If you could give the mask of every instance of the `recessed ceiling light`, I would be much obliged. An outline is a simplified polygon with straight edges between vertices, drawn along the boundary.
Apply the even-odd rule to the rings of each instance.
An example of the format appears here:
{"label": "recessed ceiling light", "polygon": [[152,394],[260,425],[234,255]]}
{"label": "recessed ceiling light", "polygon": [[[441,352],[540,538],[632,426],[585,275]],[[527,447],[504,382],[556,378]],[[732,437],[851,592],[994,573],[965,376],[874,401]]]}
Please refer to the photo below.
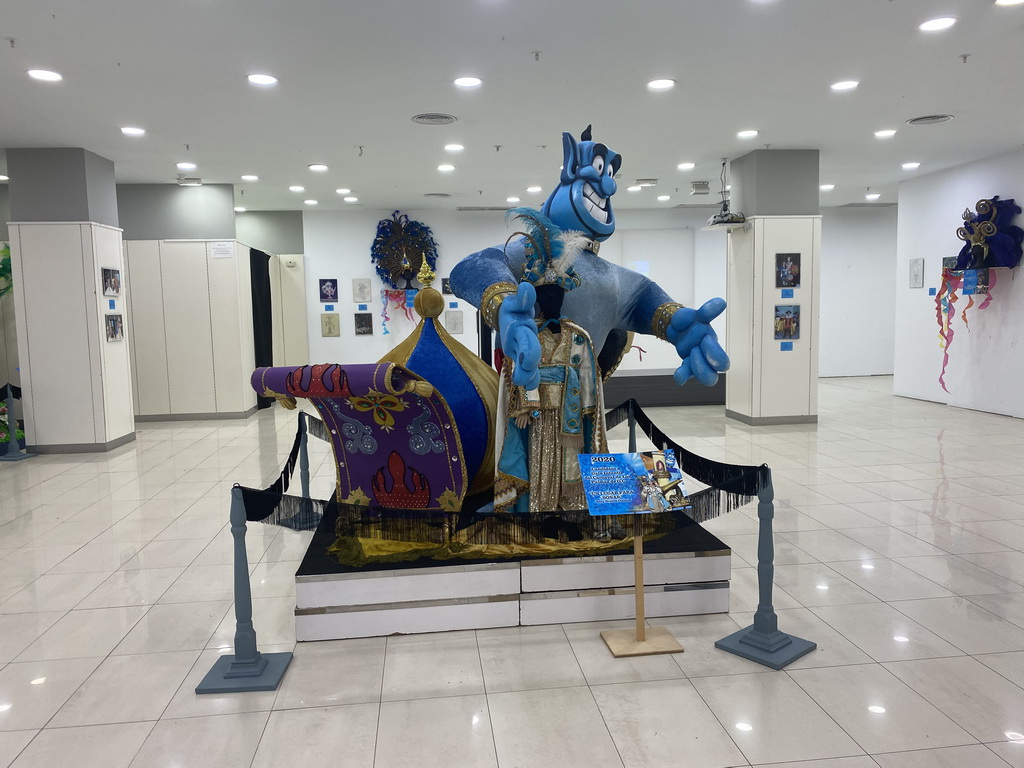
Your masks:
{"label": "recessed ceiling light", "polygon": [[307,205],[314,206],[318,204],[318,201],[314,199],[308,199],[303,202]]}
{"label": "recessed ceiling light", "polygon": [[[920,167],[920,162],[908,162],[902,164],[902,168],[906,170],[914,170]],[[1021,1],[1024,2],[1024,0]]]}
{"label": "recessed ceiling light", "polygon": [[662,202],[667,201],[671,199],[669,195],[661,195],[657,197],[657,200]]}
{"label": "recessed ceiling light", "polygon": [[995,0],[995,5],[1006,6],[1010,6],[1019,4],[1024,3],[1024,0]]}
{"label": "recessed ceiling light", "polygon": [[875,131],[874,134],[877,138],[889,138],[895,135],[897,131],[893,129],[885,129],[883,130]]}
{"label": "recessed ceiling light", "polygon": [[305,187],[297,185],[293,185],[289,187],[289,191],[296,192],[301,192],[305,191]]}
{"label": "recessed ceiling light", "polygon": [[756,130],[744,130],[737,133],[737,137],[741,139],[746,139],[753,138],[757,136],[759,132]]}
{"label": "recessed ceiling light", "polygon": [[255,182],[259,180],[259,177],[256,175],[252,175],[246,174],[248,175],[242,175],[241,178],[243,181],[250,182]]}
{"label": "recessed ceiling light", "polygon": [[351,193],[351,190],[347,188],[338,188],[337,190],[336,188],[336,193],[340,195],[347,195]]}
{"label": "recessed ceiling light", "polygon": [[937,31],[949,28],[953,26],[956,23],[957,19],[953,17],[941,17],[929,20],[919,25],[919,29],[923,31]]}
{"label": "recessed ceiling light", "polygon": [[736,729],[747,732],[753,730],[753,726],[746,723],[740,722],[735,724]]}
{"label": "recessed ceiling light", "polygon": [[242,206],[237,206],[233,208],[235,212],[244,212],[248,209]]}
{"label": "recessed ceiling light", "polygon": [[455,170],[455,166],[450,164],[442,164],[437,166],[437,170],[443,172],[450,172]]}
{"label": "recessed ceiling light", "polygon": [[642,187],[643,186],[637,185],[633,185],[628,187],[627,186],[627,191],[630,192],[636,192],[641,191]]}
{"label": "recessed ceiling light", "polygon": [[525,190],[529,193],[539,193],[543,190],[541,186],[530,186]]}
{"label": "recessed ceiling light", "polygon": [[271,86],[275,85],[279,82],[277,77],[267,74],[255,73],[248,75],[247,79],[251,83],[260,86]]}
{"label": "recessed ceiling light", "polygon": [[60,73],[53,71],[41,69],[32,69],[27,71],[27,74],[34,79],[50,82],[57,82],[62,80],[63,78]]}
{"label": "recessed ceiling light", "polygon": [[881,197],[881,193],[865,193],[865,199],[869,201],[873,201],[877,200]]}
{"label": "recessed ceiling light", "polygon": [[834,184],[823,184],[818,188],[822,191],[830,191],[834,190],[835,186]]}
{"label": "recessed ceiling light", "polygon": [[663,78],[661,79],[655,79],[648,82],[647,87],[652,90],[667,90],[673,88],[677,82],[672,79]]}
{"label": "recessed ceiling light", "polygon": [[876,705],[868,706],[868,710],[873,713],[881,714],[886,712],[886,708]]}
{"label": "recessed ceiling light", "polygon": [[0,704],[0,712],[5,712],[11,709],[12,705],[8,703],[3,703],[5,704]]}
{"label": "recessed ceiling light", "polygon": [[354,203],[358,201],[358,198],[353,196],[343,197],[344,202],[349,203]]}
{"label": "recessed ceiling light", "polygon": [[146,131],[143,128],[131,126],[125,126],[120,129],[123,135],[136,137],[145,135]]}
{"label": "recessed ceiling light", "polygon": [[520,198],[519,197],[511,196],[506,199],[506,202],[511,203],[516,203],[520,202]]}
{"label": "recessed ceiling light", "polygon": [[904,643],[909,642],[909,638],[905,636],[898,635],[893,637],[894,640],[898,642]]}
{"label": "recessed ceiling light", "polygon": [[691,170],[695,168],[695,163],[689,162],[685,162],[677,165],[678,170],[684,171]]}
{"label": "recessed ceiling light", "polygon": [[464,76],[457,78],[453,81],[455,86],[462,88],[474,88],[479,87],[482,83],[482,79],[474,76]]}
{"label": "recessed ceiling light", "polygon": [[859,86],[859,81],[846,80],[848,81],[841,81],[831,84],[830,88],[834,91],[846,91],[855,89]]}
{"label": "recessed ceiling light", "polygon": [[[1011,732],[1004,732],[1004,735],[1010,740],[1014,742],[1021,742],[1024,738],[1024,734],[1017,732],[1009,731]],[[1024,0],[1017,0],[1020,2],[1024,2]]]}
{"label": "recessed ceiling light", "polygon": [[34,679],[30,681],[30,684],[35,685],[39,685],[45,683],[45,682],[47,678],[45,677],[40,677]]}
{"label": "recessed ceiling light", "polygon": [[819,590],[828,590],[829,586],[825,584],[820,584],[815,587]]}
{"label": "recessed ceiling light", "polygon": [[444,150],[450,152],[460,152],[464,150],[464,146],[460,144],[453,143],[451,144],[447,144],[444,146]]}
{"label": "recessed ceiling light", "polygon": [[310,171],[319,172],[325,172],[328,170],[328,166],[324,164],[310,164],[308,167]]}
{"label": "recessed ceiling light", "polygon": [[188,171],[196,170],[197,166],[195,163],[189,162],[180,162],[176,164],[177,170]]}
{"label": "recessed ceiling light", "polygon": [[0,175],[0,181],[9,181],[9,177],[6,175]]}
{"label": "recessed ceiling light", "polygon": [[861,565],[861,568],[865,570],[871,570],[875,569],[875,565],[870,563],[865,563]]}

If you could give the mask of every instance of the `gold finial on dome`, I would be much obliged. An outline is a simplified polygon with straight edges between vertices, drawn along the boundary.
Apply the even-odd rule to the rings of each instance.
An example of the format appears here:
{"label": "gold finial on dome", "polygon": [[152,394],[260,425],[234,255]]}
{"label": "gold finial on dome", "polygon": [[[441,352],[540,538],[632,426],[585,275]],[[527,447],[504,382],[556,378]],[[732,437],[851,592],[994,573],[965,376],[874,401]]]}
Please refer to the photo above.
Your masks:
{"label": "gold finial on dome", "polygon": [[435,278],[435,273],[431,268],[425,254],[423,254],[420,269],[417,275],[417,278],[423,286],[429,288],[434,280]]}
{"label": "gold finial on dome", "polygon": [[438,318],[444,309],[444,298],[437,290],[432,288],[432,283],[435,279],[435,273],[430,266],[424,253],[417,278],[424,286],[423,290],[418,291],[414,300],[414,307],[417,313],[423,318]]}

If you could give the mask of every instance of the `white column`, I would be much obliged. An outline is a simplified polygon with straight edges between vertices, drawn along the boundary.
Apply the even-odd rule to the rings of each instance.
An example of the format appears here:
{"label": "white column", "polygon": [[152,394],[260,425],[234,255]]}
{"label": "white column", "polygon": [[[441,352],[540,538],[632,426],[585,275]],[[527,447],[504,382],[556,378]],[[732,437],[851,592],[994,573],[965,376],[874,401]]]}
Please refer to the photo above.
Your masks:
{"label": "white column", "polygon": [[[127,298],[120,228],[94,222],[32,222],[10,223],[10,233],[19,357],[28,449],[37,454],[108,450],[135,439],[125,302]],[[118,296],[104,296],[102,269],[116,270],[122,279]],[[120,334],[108,338],[107,327],[114,328],[113,317],[120,317]]]}
{"label": "white column", "polygon": [[[744,226],[730,230],[728,250],[728,306],[727,347],[732,363],[726,382],[726,415],[752,425],[817,422],[819,281],[821,216],[815,215],[800,216],[750,216]],[[799,254],[799,284],[788,287],[779,286],[777,279],[777,254]],[[776,307],[799,307],[799,335],[794,338],[786,331],[777,339]]]}

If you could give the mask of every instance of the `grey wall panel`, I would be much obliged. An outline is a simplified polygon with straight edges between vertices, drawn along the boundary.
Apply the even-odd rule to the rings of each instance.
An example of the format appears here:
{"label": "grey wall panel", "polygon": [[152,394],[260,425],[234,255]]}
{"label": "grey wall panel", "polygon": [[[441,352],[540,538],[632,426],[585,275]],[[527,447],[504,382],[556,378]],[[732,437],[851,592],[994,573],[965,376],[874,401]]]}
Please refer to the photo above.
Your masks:
{"label": "grey wall panel", "polygon": [[118,213],[125,240],[199,239],[206,240],[235,240],[234,186],[227,184],[212,184],[195,187],[182,187],[175,184],[117,184],[117,201]]}
{"label": "grey wall panel", "polygon": [[236,239],[241,243],[273,255],[304,253],[303,236],[303,220],[301,211],[247,211],[236,215]]}
{"label": "grey wall panel", "polygon": [[85,150],[84,155],[86,193],[88,208],[88,220],[116,227],[119,226],[116,195],[114,166],[113,162],[92,152]]}
{"label": "grey wall panel", "polygon": [[10,199],[8,185],[5,183],[0,185],[0,242],[9,242],[9,233],[7,223],[12,220],[10,214]]}
{"label": "grey wall panel", "polygon": [[87,192],[85,150],[80,148],[6,149],[11,207],[11,220],[19,222],[78,222],[90,220]]}

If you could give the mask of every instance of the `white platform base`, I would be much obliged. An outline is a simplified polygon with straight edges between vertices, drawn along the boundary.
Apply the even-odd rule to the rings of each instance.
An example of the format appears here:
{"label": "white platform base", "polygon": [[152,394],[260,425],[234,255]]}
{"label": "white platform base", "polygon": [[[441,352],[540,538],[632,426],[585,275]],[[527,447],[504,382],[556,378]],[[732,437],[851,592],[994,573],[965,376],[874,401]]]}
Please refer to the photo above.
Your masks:
{"label": "white platform base", "polygon": [[[509,626],[608,620],[634,618],[633,555],[618,555],[475,565],[460,565],[296,577],[296,639],[302,641],[348,638]],[[644,557],[646,616],[657,617],[728,612],[731,553],[727,549],[715,552],[654,554]]]}

